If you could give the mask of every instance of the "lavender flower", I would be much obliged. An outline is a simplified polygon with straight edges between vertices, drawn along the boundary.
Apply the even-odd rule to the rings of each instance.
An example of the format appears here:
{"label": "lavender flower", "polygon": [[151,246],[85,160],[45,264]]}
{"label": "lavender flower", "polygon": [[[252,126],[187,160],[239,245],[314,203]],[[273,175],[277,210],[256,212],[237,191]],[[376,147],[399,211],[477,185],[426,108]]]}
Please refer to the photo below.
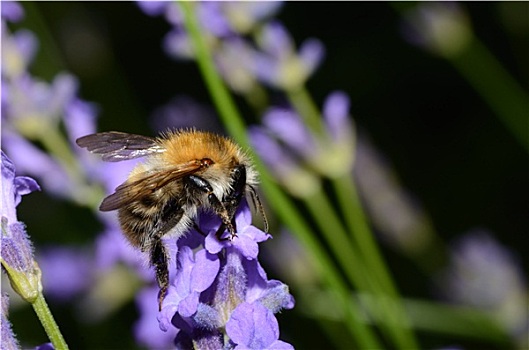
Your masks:
{"label": "lavender flower", "polygon": [[23,224],[17,220],[15,207],[21,202],[21,196],[40,189],[38,185],[33,179],[26,177],[15,176],[15,167],[9,158],[1,150],[2,186],[2,201],[1,224],[2,233],[1,240],[1,260],[3,269],[9,276],[13,289],[27,301],[32,301],[36,299],[38,295],[42,290],[41,281],[41,273],[39,268],[33,258],[33,248],[26,232]]}
{"label": "lavender flower", "polygon": [[21,20],[24,16],[24,12],[21,5],[17,2],[13,1],[4,1],[3,3],[2,1],[1,12],[1,16],[3,20],[6,20],[12,22],[17,22]]}
{"label": "lavender flower", "polygon": [[468,45],[472,37],[472,30],[467,15],[457,3],[445,2],[447,3],[438,3],[420,4],[405,15],[405,20],[402,25],[402,30],[405,37],[409,41],[414,44],[441,56],[448,57],[456,55]]}
{"label": "lavender flower", "polygon": [[476,230],[469,233],[455,243],[451,258],[451,263],[449,267],[440,278],[441,291],[448,298],[456,302],[477,307],[489,312],[513,335],[526,345],[527,337],[529,330],[527,322],[527,284],[518,261],[511,252],[497,243],[488,232],[481,230]]}
{"label": "lavender flower", "polygon": [[294,195],[300,197],[309,196],[320,188],[320,183],[314,171],[324,176],[333,178],[341,176],[350,172],[353,164],[354,144],[354,129],[348,114],[349,106],[349,99],[343,92],[334,92],[328,96],[323,107],[324,129],[323,136],[318,136],[310,130],[297,113],[289,109],[273,107],[266,112],[263,118],[263,124],[267,127],[254,127],[250,129],[250,133],[253,146],[281,183]]}
{"label": "lavender flower", "polygon": [[260,51],[256,52],[255,61],[255,74],[261,81],[271,86],[288,91],[292,91],[301,87],[322,62],[324,55],[324,48],[321,42],[316,39],[309,39],[302,43],[298,53],[296,53],[295,47],[292,39],[285,28],[278,22],[273,22],[266,25],[258,41]]}
{"label": "lavender flower", "polygon": [[161,330],[158,321],[157,323],[158,309],[158,305],[157,298],[159,290],[158,286],[153,285],[140,291],[136,297],[136,303],[140,317],[134,325],[134,333],[136,340],[139,344],[151,349],[166,349],[171,348],[177,333],[177,329],[173,327],[163,330]]}
{"label": "lavender flower", "polygon": [[356,154],[354,166],[354,175],[360,192],[373,223],[380,232],[385,240],[397,248],[407,253],[415,256],[428,247],[434,239],[429,218],[413,196],[402,188],[388,161],[375,148],[366,136],[360,135],[356,147]]}
{"label": "lavender flower", "polygon": [[46,291],[47,296],[56,300],[64,302],[70,300],[88,288],[92,284],[94,279],[93,258],[85,247],[57,246],[48,246],[40,249],[37,255],[37,259],[43,273],[43,286]]}
{"label": "lavender flower", "polygon": [[[294,306],[293,297],[289,294],[287,285],[275,280],[268,280],[266,274],[257,260],[258,252],[257,243],[269,239],[269,235],[250,225],[251,217],[248,205],[244,201],[235,216],[238,234],[232,241],[219,241],[214,236],[220,224],[219,219],[205,213],[201,216],[199,226],[209,235],[205,238],[196,232],[179,241],[178,266],[173,283],[169,289],[158,318],[161,330],[168,330],[176,327],[178,332],[174,342],[179,347],[187,348],[193,344],[197,348],[222,348],[231,347],[260,349],[273,347],[292,348],[289,344],[279,341],[279,331],[274,314],[284,308],[290,309]],[[188,245],[187,239],[202,242],[195,252]],[[243,324],[244,320],[251,321]]]}

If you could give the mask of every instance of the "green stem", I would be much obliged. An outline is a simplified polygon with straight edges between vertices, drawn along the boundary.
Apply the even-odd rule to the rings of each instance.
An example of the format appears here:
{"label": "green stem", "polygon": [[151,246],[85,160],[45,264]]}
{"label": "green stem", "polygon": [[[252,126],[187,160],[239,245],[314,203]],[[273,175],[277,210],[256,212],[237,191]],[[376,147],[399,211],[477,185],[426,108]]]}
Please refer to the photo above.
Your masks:
{"label": "green stem", "polygon": [[366,268],[362,261],[358,259],[360,255],[353,247],[346,233],[328,199],[321,190],[310,197],[306,198],[304,202],[325,238],[330,247],[335,254],[337,259],[344,270],[346,275],[351,283],[360,291],[367,291],[370,289],[368,285],[369,278],[365,274]]}
{"label": "green stem", "polygon": [[397,346],[402,349],[414,348],[418,348],[417,344],[411,329],[408,317],[400,301],[401,300],[397,289],[391,277],[377,244],[374,239],[373,233],[369,227],[353,181],[348,175],[333,180],[333,184],[344,216],[363,260],[371,273],[373,273],[377,285],[374,291],[374,295],[381,297],[378,310],[386,318],[388,330],[392,336]]}
{"label": "green stem", "polygon": [[65,341],[50,311],[42,293],[38,293],[40,294],[32,305],[44,329],[53,345],[56,350],[65,350],[69,348]]}
{"label": "green stem", "polygon": [[518,84],[489,51],[478,39],[474,38],[464,50],[458,55],[449,57],[449,60],[476,90],[495,113],[500,120],[526,150],[529,151],[528,117],[529,113],[529,97],[522,87]]}

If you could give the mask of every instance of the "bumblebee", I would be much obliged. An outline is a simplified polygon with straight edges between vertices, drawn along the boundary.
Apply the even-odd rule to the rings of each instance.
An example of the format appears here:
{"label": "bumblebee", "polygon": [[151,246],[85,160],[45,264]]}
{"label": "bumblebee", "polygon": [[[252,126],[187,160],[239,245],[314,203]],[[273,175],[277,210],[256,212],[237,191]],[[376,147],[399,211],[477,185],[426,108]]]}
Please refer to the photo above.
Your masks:
{"label": "bumblebee", "polygon": [[118,218],[122,231],[131,245],[149,254],[149,263],[155,269],[156,279],[160,289],[158,300],[160,311],[169,285],[168,252],[162,241],[162,237],[173,237],[177,239],[185,234],[192,226],[196,227],[195,220],[199,210],[211,211],[221,219],[221,225],[216,233],[219,240],[225,231],[229,232],[228,240],[236,237],[234,215],[243,197],[248,194],[261,213],[267,226],[262,206],[256,191],[258,175],[249,157],[241,148],[228,138],[212,133],[193,130],[179,130],[166,133],[156,138],[114,131],[92,134],[77,139],[76,143],[90,152],[101,155],[104,161],[115,162],[145,157],[132,171],[127,180],[116,188],[115,192],[104,198],[99,208],[102,211],[118,211]]}

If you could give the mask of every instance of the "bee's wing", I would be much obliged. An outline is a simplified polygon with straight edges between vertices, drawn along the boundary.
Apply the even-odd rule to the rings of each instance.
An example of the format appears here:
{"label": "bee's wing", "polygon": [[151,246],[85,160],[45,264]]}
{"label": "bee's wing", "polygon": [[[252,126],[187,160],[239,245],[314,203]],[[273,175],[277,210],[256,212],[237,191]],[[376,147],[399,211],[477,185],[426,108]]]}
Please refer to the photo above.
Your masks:
{"label": "bee's wing", "polygon": [[154,153],[164,152],[164,150],[154,138],[138,135],[112,131],[107,132],[92,134],[77,139],[76,142],[79,146],[85,148],[92,153],[101,154],[104,161],[114,162],[142,157]]}
{"label": "bee's wing", "polygon": [[144,197],[149,195],[171,182],[181,179],[185,176],[191,175],[200,170],[202,166],[200,160],[194,160],[170,168],[166,170],[160,171],[146,175],[137,180],[130,181],[125,182],[116,188],[115,192],[104,199],[99,208],[102,211],[110,211],[115,210],[139,200]]}

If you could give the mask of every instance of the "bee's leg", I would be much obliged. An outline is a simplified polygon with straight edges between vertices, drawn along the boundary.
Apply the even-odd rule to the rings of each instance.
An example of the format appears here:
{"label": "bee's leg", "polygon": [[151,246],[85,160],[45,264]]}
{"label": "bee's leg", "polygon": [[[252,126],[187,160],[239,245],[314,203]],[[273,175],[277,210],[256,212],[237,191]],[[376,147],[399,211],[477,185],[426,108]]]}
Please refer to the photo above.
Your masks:
{"label": "bee's leg", "polygon": [[241,201],[246,189],[246,169],[244,165],[240,165],[235,167],[231,175],[232,179],[232,189],[223,199],[223,203],[229,214],[230,218],[234,218],[235,213]]}
{"label": "bee's leg", "polygon": [[167,250],[161,239],[155,239],[152,245],[150,253],[150,264],[155,267],[156,277],[157,282],[160,288],[158,296],[159,312],[162,308],[162,304],[167,292],[169,284],[168,257]]}
{"label": "bee's leg", "polygon": [[160,289],[158,296],[159,310],[161,311],[163,301],[167,292],[169,284],[169,272],[168,267],[169,257],[167,249],[162,241],[162,237],[180,221],[183,215],[184,211],[176,200],[167,203],[163,209],[160,217],[155,227],[156,227],[151,237],[150,254],[150,263],[155,269],[156,279]]}
{"label": "bee's leg", "polygon": [[[186,178],[188,185],[194,188],[207,194],[207,198],[210,205],[217,215],[221,218],[222,222],[221,227],[227,228],[230,234],[230,239],[236,237],[236,233],[229,214],[227,210],[220,200],[216,196],[213,191],[212,186],[204,179],[195,175],[191,175]],[[220,240],[220,235],[222,232],[217,231],[217,236]]]}
{"label": "bee's leg", "polygon": [[[232,189],[223,199],[222,204],[226,209],[230,218],[231,223],[236,233],[236,227],[235,214],[245,192],[246,184],[246,169],[244,165],[240,165],[235,167],[232,174]],[[219,228],[217,232],[217,236],[220,240],[220,236],[226,228],[226,224],[222,224]]]}

